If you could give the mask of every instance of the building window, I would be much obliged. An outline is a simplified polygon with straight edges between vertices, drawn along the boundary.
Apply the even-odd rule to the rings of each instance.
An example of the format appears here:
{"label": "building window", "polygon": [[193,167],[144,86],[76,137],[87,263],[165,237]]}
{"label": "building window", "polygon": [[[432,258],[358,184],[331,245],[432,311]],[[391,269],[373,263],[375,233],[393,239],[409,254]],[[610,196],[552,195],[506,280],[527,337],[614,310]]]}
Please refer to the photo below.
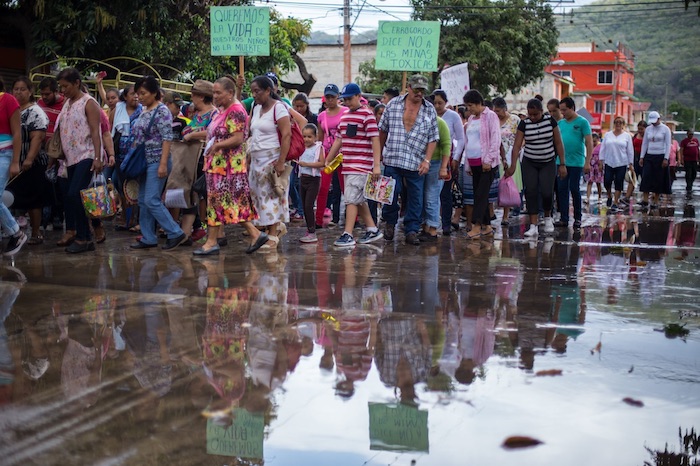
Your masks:
{"label": "building window", "polygon": [[599,101],[595,101],[594,104],[594,113],[598,113],[598,114],[602,113],[603,107],[603,102]]}
{"label": "building window", "polygon": [[571,71],[569,70],[555,70],[551,72],[556,75],[564,78],[571,79]]}
{"label": "building window", "polygon": [[607,114],[611,114],[615,113],[614,110],[614,108],[613,101],[606,101],[605,104],[605,113]]}
{"label": "building window", "polygon": [[598,71],[598,84],[613,84],[613,71],[601,70],[603,71]]}

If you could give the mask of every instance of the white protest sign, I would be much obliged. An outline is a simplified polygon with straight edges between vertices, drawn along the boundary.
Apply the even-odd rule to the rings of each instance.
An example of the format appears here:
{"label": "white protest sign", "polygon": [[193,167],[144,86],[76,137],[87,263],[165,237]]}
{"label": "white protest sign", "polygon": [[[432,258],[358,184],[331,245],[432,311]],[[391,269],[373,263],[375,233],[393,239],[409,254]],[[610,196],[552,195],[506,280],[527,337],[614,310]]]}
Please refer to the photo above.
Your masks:
{"label": "white protest sign", "polygon": [[470,88],[470,81],[468,67],[468,63],[462,63],[462,64],[451,66],[443,70],[440,75],[441,81],[440,88],[446,92],[449,104],[455,106],[463,103],[463,96]]}

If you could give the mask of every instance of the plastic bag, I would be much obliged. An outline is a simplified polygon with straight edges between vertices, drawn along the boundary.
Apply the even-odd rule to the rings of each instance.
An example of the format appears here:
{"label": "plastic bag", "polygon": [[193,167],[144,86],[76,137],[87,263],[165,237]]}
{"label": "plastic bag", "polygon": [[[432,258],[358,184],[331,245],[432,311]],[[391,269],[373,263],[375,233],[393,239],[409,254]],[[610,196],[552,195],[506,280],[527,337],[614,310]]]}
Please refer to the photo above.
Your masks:
{"label": "plastic bag", "polygon": [[116,213],[116,201],[113,187],[110,188],[102,174],[94,174],[90,186],[86,189],[80,191],[81,198],[86,214],[90,218],[105,218],[114,216]]}
{"label": "plastic bag", "polygon": [[520,194],[513,177],[509,176],[500,180],[499,187],[498,199],[500,207],[519,207],[521,203]]}

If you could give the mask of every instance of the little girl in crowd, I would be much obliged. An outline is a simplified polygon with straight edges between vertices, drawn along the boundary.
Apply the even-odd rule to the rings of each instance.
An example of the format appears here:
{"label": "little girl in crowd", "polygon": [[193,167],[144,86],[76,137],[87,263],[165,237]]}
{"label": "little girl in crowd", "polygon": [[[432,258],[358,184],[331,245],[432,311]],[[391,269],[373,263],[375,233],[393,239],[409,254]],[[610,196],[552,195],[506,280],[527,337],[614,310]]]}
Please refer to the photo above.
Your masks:
{"label": "little girl in crowd", "polygon": [[302,133],[306,149],[298,160],[300,179],[300,192],[304,213],[304,217],[307,227],[307,234],[300,238],[300,241],[304,243],[312,243],[317,242],[317,237],[315,233],[315,214],[314,205],[319,191],[321,179],[321,173],[320,169],[325,166],[325,152],[322,143],[317,140],[317,127],[313,124],[308,124],[303,128]]}

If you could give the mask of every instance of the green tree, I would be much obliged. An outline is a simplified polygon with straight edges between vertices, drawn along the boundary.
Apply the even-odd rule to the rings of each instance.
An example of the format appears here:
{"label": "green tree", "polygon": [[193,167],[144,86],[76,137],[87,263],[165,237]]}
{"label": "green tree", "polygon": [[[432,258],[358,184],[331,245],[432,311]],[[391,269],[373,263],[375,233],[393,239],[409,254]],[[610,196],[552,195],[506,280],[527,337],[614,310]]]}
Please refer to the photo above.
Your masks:
{"label": "green tree", "polygon": [[375,59],[369,61],[360,63],[359,68],[359,75],[356,80],[363,92],[373,94],[382,94],[385,89],[392,87],[400,88],[402,81],[402,72],[396,71],[377,70],[375,67]]}
{"label": "green tree", "polygon": [[558,34],[551,7],[543,0],[410,0],[414,8],[413,19],[441,22],[439,62],[441,68],[446,64],[454,65],[469,61],[471,86],[487,96],[492,88],[501,93],[511,90],[517,90],[542,76],[544,69],[556,51]]}
{"label": "green tree", "polygon": [[[192,76],[213,79],[224,74],[237,72],[238,64],[237,57],[210,57],[209,14],[210,6],[229,5],[251,5],[253,0],[204,0],[196,2],[185,0],[65,0],[61,1],[35,0],[0,0],[0,24],[19,31],[29,55],[28,66],[32,67],[44,61],[62,57],[84,57],[98,60],[118,56],[130,56],[147,62],[167,65],[186,72]],[[271,10],[271,55],[267,57],[250,57],[246,59],[246,74],[250,76],[272,70],[286,73],[295,65],[294,56],[305,48],[312,21],[283,18],[276,10]],[[174,78],[175,71],[163,69],[163,77]]]}

